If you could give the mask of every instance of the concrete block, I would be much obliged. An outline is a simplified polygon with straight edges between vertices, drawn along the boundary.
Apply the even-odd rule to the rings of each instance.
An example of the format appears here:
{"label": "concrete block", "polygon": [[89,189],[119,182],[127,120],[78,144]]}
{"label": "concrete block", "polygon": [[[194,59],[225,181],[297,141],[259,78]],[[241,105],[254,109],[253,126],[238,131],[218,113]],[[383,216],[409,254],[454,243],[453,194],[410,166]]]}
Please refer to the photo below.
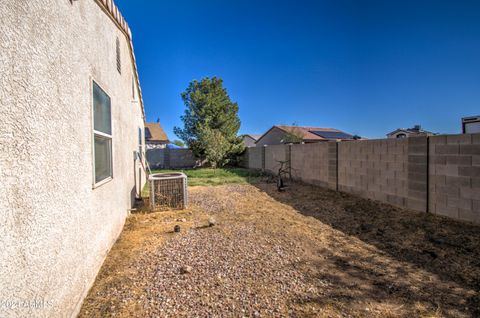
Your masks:
{"label": "concrete block", "polygon": [[450,154],[450,155],[459,153],[459,146],[457,145],[439,145],[435,146],[435,154]]}
{"label": "concrete block", "polygon": [[446,144],[446,136],[444,135],[440,135],[438,136],[430,136],[429,139],[430,145]]}
{"label": "concrete block", "polygon": [[462,198],[469,199],[473,199],[478,200],[479,197],[480,199],[480,188],[468,187],[461,187],[459,193],[460,191],[460,197]]}
{"label": "concrete block", "polygon": [[426,182],[427,176],[426,170],[424,173],[418,173],[410,172],[409,170],[408,175],[408,180],[410,180],[422,182]]}
{"label": "concrete block", "polygon": [[474,189],[479,189],[480,187],[480,178],[471,178],[471,188]]}
{"label": "concrete block", "polygon": [[423,136],[418,136],[420,137],[411,137],[407,139],[408,141],[408,146],[410,147],[412,145],[419,145],[426,146],[427,142],[427,137]]}
{"label": "concrete block", "polygon": [[440,194],[447,195],[454,197],[458,197],[460,194],[460,188],[455,186],[445,185],[437,185],[436,188],[436,193]]}
{"label": "concrete block", "polygon": [[434,183],[438,185],[445,185],[446,183],[446,176],[444,175],[431,175],[430,178],[430,183]]}
{"label": "concrete block", "polygon": [[408,157],[408,163],[411,164],[419,164],[426,165],[427,163],[427,156],[425,155],[413,155],[409,154]]}
{"label": "concrete block", "polygon": [[429,200],[431,202],[433,202],[438,205],[442,205],[446,206],[447,204],[447,196],[442,194],[441,194],[434,193],[430,195]]}
{"label": "concrete block", "polygon": [[471,185],[471,179],[468,177],[462,177],[450,176],[446,176],[445,184],[448,186],[451,186],[459,188],[460,187],[470,187]]}
{"label": "concrete block", "polygon": [[448,135],[446,136],[447,140],[447,144],[471,144],[472,140],[471,135],[467,134],[459,134],[457,135]]}
{"label": "concrete block", "polygon": [[472,200],[472,211],[475,211],[476,213],[480,213],[480,198],[477,200]]}
{"label": "concrete block", "polygon": [[427,165],[425,164],[409,164],[408,167],[408,171],[412,173],[421,173],[426,174],[427,172]]}
{"label": "concrete block", "polygon": [[455,207],[450,207],[438,204],[436,205],[435,214],[436,214],[452,218],[458,218],[459,213],[459,209]]}
{"label": "concrete block", "polygon": [[474,166],[480,166],[480,155],[473,155],[472,158],[472,163],[470,163]]}
{"label": "concrete block", "polygon": [[436,164],[440,164],[445,165],[447,160],[445,155],[434,155],[430,157],[430,163]]}
{"label": "concrete block", "polygon": [[421,182],[410,180],[408,180],[408,190],[418,191],[425,192],[427,189],[427,183],[425,182]]}
{"label": "concrete block", "polygon": [[480,214],[478,211],[474,211],[470,210],[459,209],[458,214],[458,218],[465,221],[476,223],[480,223]]}
{"label": "concrete block", "polygon": [[424,201],[426,202],[427,194],[426,187],[425,190],[421,190],[419,191],[408,189],[408,198],[411,198]]}
{"label": "concrete block", "polygon": [[470,166],[472,163],[472,158],[471,156],[459,155],[457,156],[446,156],[446,164],[449,165],[466,165]]}
{"label": "concrete block", "polygon": [[[427,152],[427,147],[423,145],[409,145],[408,148],[408,154],[426,154]],[[440,147],[442,146],[437,146]]]}
{"label": "concrete block", "polygon": [[447,206],[450,207],[451,207],[468,210],[472,210],[472,199],[456,198],[448,196],[447,197]]}
{"label": "concrete block", "polygon": [[459,167],[455,165],[436,165],[435,168],[435,174],[439,175],[458,176],[459,174]]}
{"label": "concrete block", "polygon": [[407,198],[406,201],[406,207],[413,210],[422,212],[426,212],[426,201],[422,200],[418,200],[410,198]]}
{"label": "concrete block", "polygon": [[480,144],[463,144],[459,146],[459,148],[460,154],[475,155],[480,155]]}
{"label": "concrete block", "polygon": [[461,176],[466,176],[474,178],[480,177],[480,166],[473,166],[469,167],[468,166],[464,167],[458,167],[458,174]]}

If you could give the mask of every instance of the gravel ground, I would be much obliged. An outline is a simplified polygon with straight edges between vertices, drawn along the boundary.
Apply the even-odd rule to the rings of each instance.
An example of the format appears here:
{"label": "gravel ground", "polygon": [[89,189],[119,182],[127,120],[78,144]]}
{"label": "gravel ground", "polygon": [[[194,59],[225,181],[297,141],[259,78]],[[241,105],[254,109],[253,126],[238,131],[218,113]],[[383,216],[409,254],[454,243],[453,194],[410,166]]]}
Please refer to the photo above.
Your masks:
{"label": "gravel ground", "polygon": [[[111,252],[83,306],[80,317],[383,317],[479,317],[480,249],[480,227],[409,212],[386,205],[315,187],[296,184],[283,193],[276,192],[271,184],[190,187],[190,207],[185,211],[172,211],[134,215],[128,220],[123,234]],[[179,224],[182,229],[180,233],[173,233],[173,226]]]}

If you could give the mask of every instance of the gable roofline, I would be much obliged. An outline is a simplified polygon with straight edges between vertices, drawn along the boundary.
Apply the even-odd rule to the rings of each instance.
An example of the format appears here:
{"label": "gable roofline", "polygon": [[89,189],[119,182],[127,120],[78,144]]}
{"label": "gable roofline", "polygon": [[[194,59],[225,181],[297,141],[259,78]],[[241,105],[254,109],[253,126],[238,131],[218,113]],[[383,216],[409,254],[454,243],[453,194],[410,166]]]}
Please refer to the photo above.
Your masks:
{"label": "gable roofline", "polygon": [[428,134],[436,135],[434,134],[437,134],[423,129],[417,130],[410,128],[399,128],[385,135],[389,136],[393,135],[399,132],[410,133]]}
{"label": "gable roofline", "polygon": [[256,140],[255,143],[256,144],[266,135],[272,130],[275,128],[279,128],[278,127],[274,125],[275,126],[273,126],[269,129]]}
{"label": "gable roofline", "polygon": [[117,6],[115,5],[114,0],[94,0],[99,6],[114,23],[117,27],[126,37],[129,48],[130,53],[130,57],[134,72],[135,79],[137,86],[140,105],[142,113],[143,121],[146,122],[142,91],[140,84],[138,70],[136,63],[136,59],[133,46],[132,35],[131,29],[129,28],[128,24],[124,18],[121,14]]}
{"label": "gable roofline", "polygon": [[242,137],[249,137],[254,140],[256,141],[257,140],[263,135],[259,134],[243,134]]}
{"label": "gable roofline", "polygon": [[321,136],[311,133],[311,131],[324,131],[339,132],[343,132],[343,131],[333,128],[316,127],[302,126],[296,126],[278,125],[274,125],[262,135],[259,137],[255,143],[257,143],[266,135],[272,130],[276,128],[286,133],[290,133],[292,132],[287,130],[290,128],[295,129],[300,129],[303,133],[307,133],[302,137],[303,141],[327,141],[332,139],[330,139],[321,137]]}

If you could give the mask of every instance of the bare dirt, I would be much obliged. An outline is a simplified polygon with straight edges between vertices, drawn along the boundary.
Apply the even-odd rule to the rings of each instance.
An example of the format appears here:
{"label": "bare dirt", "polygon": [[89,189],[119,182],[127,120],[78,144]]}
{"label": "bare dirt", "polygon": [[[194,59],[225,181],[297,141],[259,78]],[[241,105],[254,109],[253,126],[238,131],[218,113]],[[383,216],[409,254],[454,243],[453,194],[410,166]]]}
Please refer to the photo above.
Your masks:
{"label": "bare dirt", "polygon": [[[171,211],[132,215],[128,220],[122,235],[111,251],[81,310],[80,317],[378,317],[480,317],[480,227],[430,215],[415,213],[353,196],[303,184],[294,184],[284,192],[279,193],[272,184],[259,183],[252,185],[232,185],[190,188],[190,207],[184,211]],[[173,227],[178,224],[181,228],[180,233],[173,233]]]}

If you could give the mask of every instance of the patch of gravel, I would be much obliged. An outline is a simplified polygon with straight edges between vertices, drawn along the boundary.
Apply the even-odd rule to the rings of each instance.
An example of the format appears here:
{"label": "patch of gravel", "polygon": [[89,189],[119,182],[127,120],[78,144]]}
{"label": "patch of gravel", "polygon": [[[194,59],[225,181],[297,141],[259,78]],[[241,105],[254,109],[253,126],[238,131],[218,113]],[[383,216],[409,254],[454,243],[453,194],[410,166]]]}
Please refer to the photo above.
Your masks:
{"label": "patch of gravel", "polygon": [[244,317],[258,317],[265,316],[286,317],[292,315],[289,304],[296,299],[303,298],[317,294],[314,286],[309,285],[300,270],[295,269],[299,259],[299,252],[293,242],[282,242],[277,238],[269,238],[258,231],[251,225],[231,225],[226,228],[216,227],[192,230],[169,241],[155,253],[141,260],[144,270],[142,276],[149,276],[145,291],[147,301],[143,302],[145,311],[148,315],[166,317]]}
{"label": "patch of gravel", "polygon": [[[200,195],[193,195],[189,197],[189,204],[197,207],[207,213],[214,214],[224,212],[234,212],[237,208],[238,199],[244,196],[256,192],[255,188],[243,185],[226,185],[221,187],[215,187],[215,191],[210,191],[204,192]],[[219,192],[223,193],[223,197],[219,195]]]}

